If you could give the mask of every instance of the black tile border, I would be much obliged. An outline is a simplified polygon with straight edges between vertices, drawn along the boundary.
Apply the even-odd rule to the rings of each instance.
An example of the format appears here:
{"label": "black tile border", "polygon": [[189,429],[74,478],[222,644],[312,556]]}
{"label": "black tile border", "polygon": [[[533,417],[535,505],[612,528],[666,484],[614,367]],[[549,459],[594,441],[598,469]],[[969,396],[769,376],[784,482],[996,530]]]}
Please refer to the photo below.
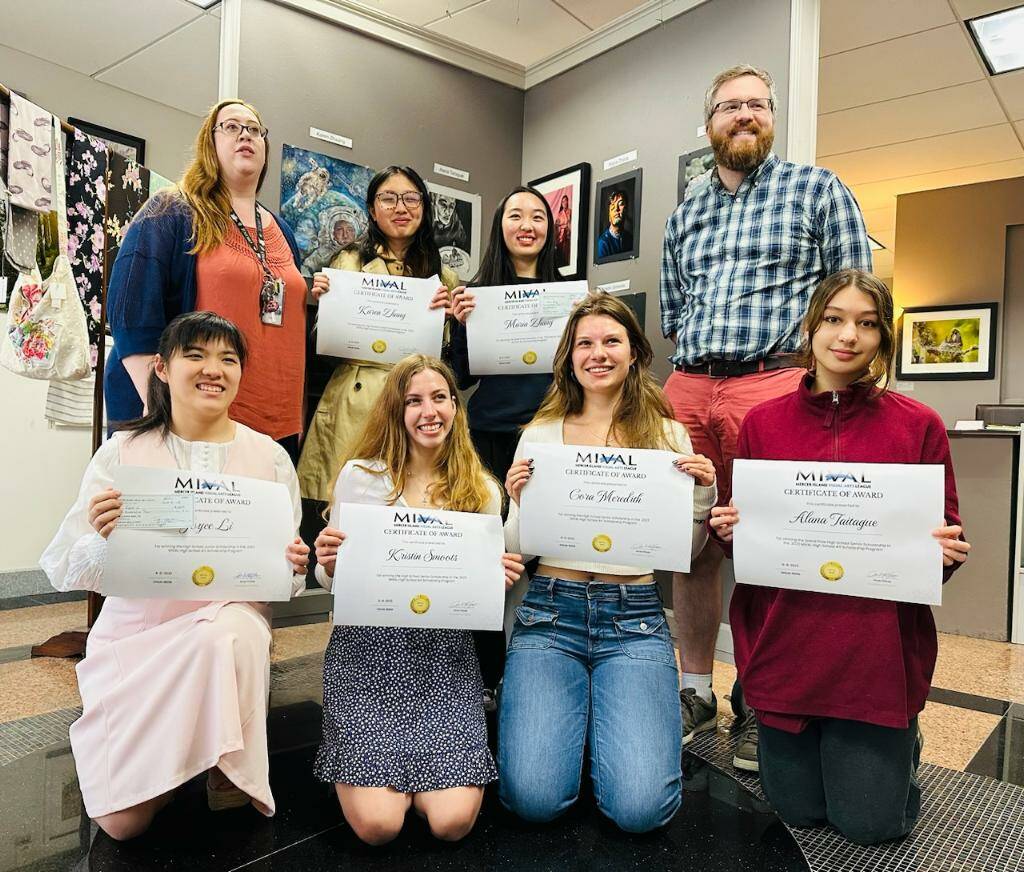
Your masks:
{"label": "black tile border", "polygon": [[87,591],[75,591],[61,592],[57,591],[9,597],[0,597],[0,611],[5,611],[30,607],[55,604],[64,602],[83,601],[87,599]]}
{"label": "black tile border", "polygon": [[1001,716],[1005,715],[1010,706],[1009,701],[936,687],[932,687],[927,698],[930,702]]}

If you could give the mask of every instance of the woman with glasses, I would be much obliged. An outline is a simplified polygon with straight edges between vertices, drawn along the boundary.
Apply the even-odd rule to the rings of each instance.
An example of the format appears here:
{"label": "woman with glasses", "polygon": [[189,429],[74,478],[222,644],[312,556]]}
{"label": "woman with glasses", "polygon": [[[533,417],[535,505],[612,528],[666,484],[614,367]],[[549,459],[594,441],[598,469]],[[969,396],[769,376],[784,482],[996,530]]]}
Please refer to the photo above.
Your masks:
{"label": "woman with glasses", "polygon": [[233,99],[214,104],[198,131],[192,160],[177,186],[154,197],[129,226],[111,272],[107,306],[115,344],[105,371],[105,393],[110,421],[132,420],[143,415],[147,380],[161,332],[174,317],[193,310],[211,310],[238,325],[249,347],[249,364],[230,413],[232,419],[278,441],[296,461],[301,428],[304,379],[306,285],[297,268],[298,250],[289,226],[256,201],[267,170],[267,130],[254,106]]}
{"label": "woman with glasses", "polygon": [[[439,275],[442,283],[429,307],[434,308],[449,306],[450,292],[459,284],[456,274],[443,264],[433,236],[433,211],[427,186],[416,170],[406,166],[390,166],[375,174],[367,189],[368,223],[365,235],[357,242],[340,252],[331,263],[331,268],[369,273],[426,278]],[[359,360],[345,360],[337,366],[321,397],[302,450],[298,471],[303,497],[327,503],[332,497],[332,485],[340,467],[339,460],[350,455],[350,449],[381,393],[391,365]],[[315,273],[311,292],[317,300],[329,290],[328,276],[323,273]]]}

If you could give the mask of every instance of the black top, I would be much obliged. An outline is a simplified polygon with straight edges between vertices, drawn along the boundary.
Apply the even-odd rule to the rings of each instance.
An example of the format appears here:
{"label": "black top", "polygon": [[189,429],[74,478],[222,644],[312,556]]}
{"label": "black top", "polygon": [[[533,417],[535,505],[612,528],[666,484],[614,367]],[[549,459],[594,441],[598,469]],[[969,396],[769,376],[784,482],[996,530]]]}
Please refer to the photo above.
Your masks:
{"label": "black top", "polygon": [[[528,423],[533,417],[552,381],[552,373],[475,376],[470,372],[466,331],[465,325],[457,323],[452,333],[450,349],[450,359],[460,389],[465,390],[474,385],[479,385],[469,400],[467,408],[469,424],[472,429],[495,432],[513,432]],[[538,279],[518,277],[514,284],[540,284]]]}

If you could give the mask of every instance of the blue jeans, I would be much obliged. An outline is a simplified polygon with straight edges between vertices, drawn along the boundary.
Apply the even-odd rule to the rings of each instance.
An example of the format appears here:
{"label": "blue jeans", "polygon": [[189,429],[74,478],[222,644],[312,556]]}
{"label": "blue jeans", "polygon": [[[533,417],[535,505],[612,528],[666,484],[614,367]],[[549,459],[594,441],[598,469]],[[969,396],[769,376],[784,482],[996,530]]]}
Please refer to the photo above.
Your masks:
{"label": "blue jeans", "polygon": [[682,730],[676,661],[663,609],[655,584],[627,585],[575,582],[536,576],[517,612],[509,645],[499,711],[499,785],[502,804],[528,821],[550,821],[566,811],[579,796],[584,749],[589,746],[593,790],[599,809],[626,832],[645,832],[666,824],[680,807]]}

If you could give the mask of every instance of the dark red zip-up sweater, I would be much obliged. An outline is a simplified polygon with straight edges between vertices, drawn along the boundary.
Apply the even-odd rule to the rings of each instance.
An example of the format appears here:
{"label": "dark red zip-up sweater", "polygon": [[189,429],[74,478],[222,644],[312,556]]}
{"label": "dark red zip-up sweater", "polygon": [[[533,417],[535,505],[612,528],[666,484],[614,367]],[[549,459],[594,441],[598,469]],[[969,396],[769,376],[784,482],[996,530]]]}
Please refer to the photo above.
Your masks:
{"label": "dark red zip-up sweater", "polygon": [[[931,609],[926,605],[737,584],[730,604],[730,619],[737,668],[745,699],[765,725],[796,733],[815,717],[848,719],[901,729],[924,708],[936,659],[937,637]],[[941,464],[945,467],[945,523],[960,524],[956,487],[945,426],[934,410],[902,395],[859,388],[812,394],[813,376],[806,377],[795,393],[763,403],[749,412],[741,428],[737,457],[756,459]],[[944,569],[945,582],[959,564]]]}

